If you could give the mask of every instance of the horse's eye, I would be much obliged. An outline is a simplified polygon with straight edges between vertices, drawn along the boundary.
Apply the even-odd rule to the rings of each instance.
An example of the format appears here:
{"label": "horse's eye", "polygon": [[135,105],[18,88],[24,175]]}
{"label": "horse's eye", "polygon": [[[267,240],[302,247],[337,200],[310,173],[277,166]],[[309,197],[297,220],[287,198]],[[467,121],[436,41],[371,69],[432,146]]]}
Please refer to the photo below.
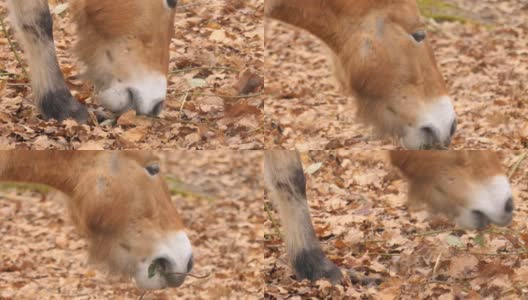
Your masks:
{"label": "horse's eye", "polygon": [[177,4],[178,1],[176,0],[166,0],[167,5],[171,8],[175,8]]}
{"label": "horse's eye", "polygon": [[420,42],[424,40],[426,37],[426,32],[424,30],[420,30],[411,34],[414,39],[416,42]]}
{"label": "horse's eye", "polygon": [[149,174],[153,176],[159,173],[160,169],[159,163],[158,165],[157,163],[155,164],[150,165],[145,168],[148,172]]}

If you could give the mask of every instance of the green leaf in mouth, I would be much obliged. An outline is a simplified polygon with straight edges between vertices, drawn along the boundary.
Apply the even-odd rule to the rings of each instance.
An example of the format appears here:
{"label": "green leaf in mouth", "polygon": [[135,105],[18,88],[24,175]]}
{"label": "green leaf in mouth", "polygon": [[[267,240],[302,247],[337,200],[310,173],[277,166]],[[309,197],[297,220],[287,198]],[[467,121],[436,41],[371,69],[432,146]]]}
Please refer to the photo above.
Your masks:
{"label": "green leaf in mouth", "polygon": [[159,262],[157,260],[155,261],[149,265],[148,270],[148,278],[151,278],[155,276],[158,271],[162,271],[162,268]]}

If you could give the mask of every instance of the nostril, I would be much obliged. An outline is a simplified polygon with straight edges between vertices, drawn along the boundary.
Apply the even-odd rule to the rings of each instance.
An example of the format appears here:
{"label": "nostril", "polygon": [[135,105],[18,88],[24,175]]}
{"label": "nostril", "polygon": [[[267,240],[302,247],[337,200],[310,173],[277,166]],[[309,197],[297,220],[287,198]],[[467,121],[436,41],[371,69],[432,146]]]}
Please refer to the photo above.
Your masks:
{"label": "nostril", "polygon": [[437,144],[441,143],[440,142],[437,132],[430,126],[425,126],[421,128],[421,130],[424,134],[426,139],[426,144],[430,146]]}
{"label": "nostril", "polygon": [[450,136],[453,136],[455,132],[457,127],[457,122],[455,118],[451,126],[450,132]]}
{"label": "nostril", "polygon": [[512,212],[514,208],[513,204],[513,200],[511,196],[507,201],[505,207],[505,211],[508,213],[512,213]]}
{"label": "nostril", "polygon": [[170,271],[170,267],[171,263],[170,262],[167,258],[161,257],[154,260],[153,263],[158,269],[161,274],[164,274]]}
{"label": "nostril", "polygon": [[156,116],[158,116],[161,112],[164,106],[164,101],[162,100],[155,105],[151,113],[151,115]]}
{"label": "nostril", "polygon": [[188,262],[187,267],[187,272],[190,272],[192,270],[194,262],[193,261],[193,257],[192,254]]}
{"label": "nostril", "polygon": [[127,96],[128,96],[128,100],[132,103],[134,102],[134,93],[132,89],[130,88],[126,88]]}

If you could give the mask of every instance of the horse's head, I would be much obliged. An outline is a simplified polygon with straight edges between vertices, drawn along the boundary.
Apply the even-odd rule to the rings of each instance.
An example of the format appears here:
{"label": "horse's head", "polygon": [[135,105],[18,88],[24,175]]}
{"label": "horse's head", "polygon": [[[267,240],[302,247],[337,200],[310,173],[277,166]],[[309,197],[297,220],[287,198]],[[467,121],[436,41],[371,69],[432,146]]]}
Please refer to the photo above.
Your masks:
{"label": "horse's head", "polygon": [[411,0],[387,1],[364,1],[355,5],[347,1],[334,1],[334,9],[339,17],[327,22],[335,22],[331,28],[339,29],[332,33],[329,45],[334,51],[335,73],[343,88],[356,97],[359,104],[359,114],[362,120],[372,125],[383,134],[397,137],[403,146],[409,149],[434,148],[444,148],[449,145],[456,128],[456,119],[451,99],[448,95],[444,81],[437,67],[427,34],[415,1]]}
{"label": "horse's head", "polygon": [[391,156],[392,163],[400,169],[409,180],[409,203],[425,203],[433,213],[445,214],[457,223],[461,228],[476,229],[481,229],[492,223],[502,227],[510,224],[513,214],[513,202],[512,193],[508,178],[505,174],[498,153],[490,151],[392,151]]}
{"label": "horse's head", "polygon": [[162,111],[166,94],[169,57],[169,44],[174,32],[173,23],[176,0],[130,1],[117,0],[77,0],[72,2],[75,23],[77,24],[78,40],[76,52],[86,68],[86,77],[94,82],[102,105],[106,108],[118,114],[130,109],[136,110],[138,114],[151,115],[156,116]]}
{"label": "horse's head", "polygon": [[191,245],[185,233],[181,218],[171,200],[167,185],[160,173],[159,160],[153,155],[143,152],[117,152],[105,151],[95,154],[96,158],[85,160],[84,164],[89,163],[79,177],[77,184],[71,193],[72,198],[69,209],[75,223],[88,240],[91,257],[97,262],[101,262],[108,266],[110,271],[134,278],[138,287],[146,289],[159,289],[169,286],[173,287],[181,285],[186,276],[174,272],[185,273],[192,269],[193,259]]}

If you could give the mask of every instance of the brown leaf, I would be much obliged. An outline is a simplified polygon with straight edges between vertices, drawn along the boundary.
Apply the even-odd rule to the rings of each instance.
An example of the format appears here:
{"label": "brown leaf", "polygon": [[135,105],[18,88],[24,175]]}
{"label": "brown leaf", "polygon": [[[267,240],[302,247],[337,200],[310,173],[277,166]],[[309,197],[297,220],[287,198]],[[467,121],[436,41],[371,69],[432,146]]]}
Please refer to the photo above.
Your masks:
{"label": "brown leaf", "polygon": [[244,95],[253,93],[260,89],[264,87],[264,78],[254,73],[249,69],[245,69],[240,75],[238,80],[234,86],[237,91],[238,95]]}

